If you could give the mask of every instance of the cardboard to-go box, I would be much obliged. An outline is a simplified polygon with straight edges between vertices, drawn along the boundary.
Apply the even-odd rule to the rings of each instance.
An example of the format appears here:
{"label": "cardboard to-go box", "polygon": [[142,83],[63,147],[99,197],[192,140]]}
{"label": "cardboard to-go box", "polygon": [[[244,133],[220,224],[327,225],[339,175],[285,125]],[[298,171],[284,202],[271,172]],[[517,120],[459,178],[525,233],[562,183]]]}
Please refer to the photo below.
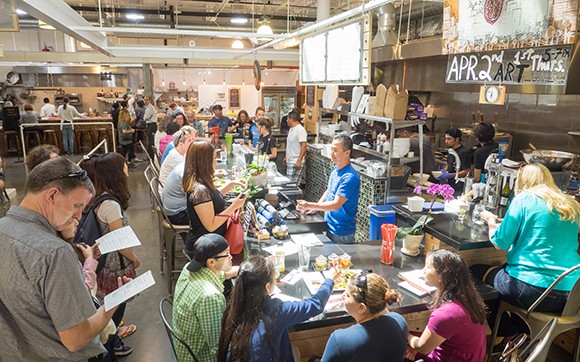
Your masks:
{"label": "cardboard to-go box", "polygon": [[384,117],[390,118],[398,120],[402,120],[406,117],[408,102],[408,92],[406,89],[399,91],[398,85],[392,84],[387,91],[386,99],[384,105],[384,112],[383,110]]}

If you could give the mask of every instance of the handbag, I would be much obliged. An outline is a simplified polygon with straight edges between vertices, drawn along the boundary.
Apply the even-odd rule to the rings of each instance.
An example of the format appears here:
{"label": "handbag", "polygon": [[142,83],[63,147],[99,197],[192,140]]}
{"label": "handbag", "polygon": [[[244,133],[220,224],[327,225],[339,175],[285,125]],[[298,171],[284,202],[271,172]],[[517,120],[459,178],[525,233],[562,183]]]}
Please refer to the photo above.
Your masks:
{"label": "handbag", "polygon": [[136,278],[136,272],[132,262],[118,252],[107,254],[106,262],[102,270],[97,275],[97,289],[96,298],[102,303],[106,295],[118,289],[117,278],[125,276],[129,278]]}
{"label": "handbag", "polygon": [[235,255],[241,254],[243,250],[244,240],[244,230],[243,226],[241,222],[241,214],[239,208],[232,213],[227,222],[227,229],[224,237],[228,243],[230,250],[230,254]]}

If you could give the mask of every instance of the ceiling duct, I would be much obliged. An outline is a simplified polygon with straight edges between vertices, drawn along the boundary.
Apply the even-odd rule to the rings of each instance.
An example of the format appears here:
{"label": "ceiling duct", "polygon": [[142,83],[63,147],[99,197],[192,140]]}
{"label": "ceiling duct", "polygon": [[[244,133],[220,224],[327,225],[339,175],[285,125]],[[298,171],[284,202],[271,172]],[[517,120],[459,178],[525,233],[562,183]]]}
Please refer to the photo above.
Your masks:
{"label": "ceiling duct", "polygon": [[394,4],[389,3],[382,6],[377,9],[378,17],[378,29],[376,34],[372,42],[372,46],[373,48],[396,44],[397,42],[396,19],[396,14]]}

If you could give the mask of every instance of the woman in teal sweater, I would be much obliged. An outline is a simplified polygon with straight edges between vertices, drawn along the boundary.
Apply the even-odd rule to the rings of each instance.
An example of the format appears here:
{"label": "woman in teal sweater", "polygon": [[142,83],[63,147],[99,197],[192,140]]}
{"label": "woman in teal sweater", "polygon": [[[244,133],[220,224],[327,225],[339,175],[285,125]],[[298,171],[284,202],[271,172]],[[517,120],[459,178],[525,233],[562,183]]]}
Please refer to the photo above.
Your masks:
{"label": "woman in teal sweater", "polygon": [[[507,250],[507,264],[500,268],[487,270],[482,279],[496,288],[508,303],[528,308],[562,272],[580,263],[580,248],[578,236],[579,229],[580,205],[571,197],[560,191],[547,168],[540,164],[526,164],[519,170],[515,188],[516,196],[511,203],[502,224],[497,224],[497,216],[485,211],[482,217],[488,224],[490,239],[497,249]],[[577,271],[566,276],[535,310],[539,312],[561,313],[571,289],[580,276],[580,272]],[[475,265],[472,270],[484,269]]]}

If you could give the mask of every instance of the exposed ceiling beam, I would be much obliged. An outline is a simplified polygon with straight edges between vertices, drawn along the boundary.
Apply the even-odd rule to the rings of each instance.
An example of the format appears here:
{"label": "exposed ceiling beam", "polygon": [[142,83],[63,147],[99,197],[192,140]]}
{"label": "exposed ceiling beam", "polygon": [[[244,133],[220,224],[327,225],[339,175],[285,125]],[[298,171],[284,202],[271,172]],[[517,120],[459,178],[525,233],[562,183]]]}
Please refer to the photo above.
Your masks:
{"label": "exposed ceiling beam", "polygon": [[[122,33],[143,34],[168,35],[171,36],[192,36],[205,37],[232,38],[240,37],[241,38],[247,38],[251,39],[256,37],[256,33],[248,32],[216,31],[193,30],[169,28],[132,27],[105,27],[83,26],[71,26],[70,28],[76,31],[97,32],[102,32],[118,34]],[[285,36],[282,34],[267,35],[272,38],[278,38]]]}
{"label": "exposed ceiling beam", "polygon": [[106,35],[98,32],[75,31],[70,28],[72,26],[91,26],[91,24],[63,1],[61,0],[17,0],[17,7],[35,18],[48,24],[68,35],[102,52],[107,55],[112,55],[107,49],[107,40]]}
{"label": "exposed ceiling beam", "polygon": [[[185,47],[155,46],[109,46],[108,49],[115,57],[137,58],[141,57],[150,58],[162,57],[166,58],[185,59],[183,58],[192,59],[208,60],[212,59],[219,60],[232,60],[245,53],[241,50],[228,48],[202,47],[197,47],[193,48]],[[289,61],[298,62],[298,50],[266,50],[255,53],[255,58],[277,61]]]}

